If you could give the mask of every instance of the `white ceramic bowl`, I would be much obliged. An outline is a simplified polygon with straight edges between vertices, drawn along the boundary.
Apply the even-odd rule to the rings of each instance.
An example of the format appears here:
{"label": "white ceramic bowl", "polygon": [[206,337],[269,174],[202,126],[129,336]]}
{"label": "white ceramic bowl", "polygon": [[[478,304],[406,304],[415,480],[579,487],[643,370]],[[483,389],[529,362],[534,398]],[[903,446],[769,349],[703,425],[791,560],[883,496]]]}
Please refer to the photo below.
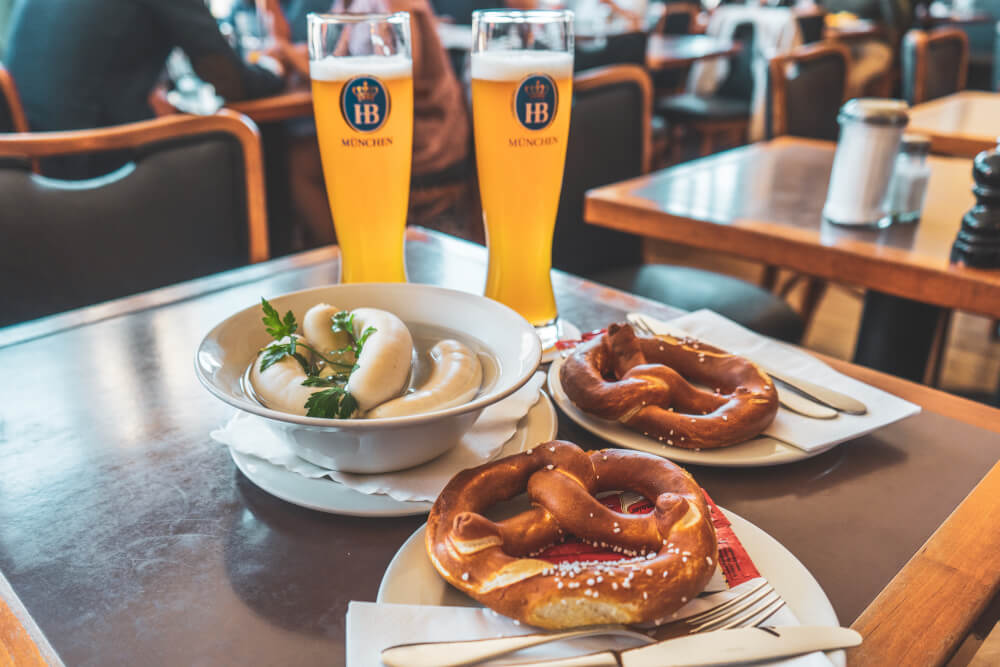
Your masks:
{"label": "white ceramic bowl", "polygon": [[196,351],[195,365],[197,377],[211,393],[232,406],[258,416],[302,458],[320,466],[345,472],[376,473],[408,468],[429,461],[455,446],[484,408],[509,395],[526,383],[538,366],[541,353],[539,339],[531,325],[510,308],[482,296],[428,285],[403,283],[330,285],[273,297],[262,295],[282,314],[291,309],[301,325],[305,312],[316,303],[328,303],[342,309],[373,307],[394,313],[410,327],[433,326],[452,330],[473,343],[497,362],[491,383],[471,402],[444,410],[396,418],[339,420],[299,416],[266,408],[244,390],[244,375],[260,349],[271,340],[261,321],[262,310],[259,302],[225,319],[207,334]]}

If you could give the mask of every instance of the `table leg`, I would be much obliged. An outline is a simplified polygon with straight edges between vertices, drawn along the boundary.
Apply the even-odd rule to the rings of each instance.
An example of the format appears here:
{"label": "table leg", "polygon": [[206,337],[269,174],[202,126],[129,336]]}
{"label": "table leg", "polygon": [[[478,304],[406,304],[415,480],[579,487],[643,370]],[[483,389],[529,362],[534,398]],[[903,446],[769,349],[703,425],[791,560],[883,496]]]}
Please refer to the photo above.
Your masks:
{"label": "table leg", "polygon": [[942,316],[947,310],[939,307],[870,290],[866,294],[854,357],[855,362],[877,370],[918,382],[922,381],[933,349],[936,331]]}

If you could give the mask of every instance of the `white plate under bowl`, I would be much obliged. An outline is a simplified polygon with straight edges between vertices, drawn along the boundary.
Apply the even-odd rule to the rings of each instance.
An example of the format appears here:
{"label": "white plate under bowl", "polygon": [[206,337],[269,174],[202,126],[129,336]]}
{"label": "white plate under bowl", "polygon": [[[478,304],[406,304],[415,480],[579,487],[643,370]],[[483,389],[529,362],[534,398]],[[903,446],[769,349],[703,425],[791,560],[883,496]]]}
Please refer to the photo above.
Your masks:
{"label": "white plate under bowl", "polygon": [[271,430],[286,441],[297,455],[318,465],[345,472],[376,473],[408,468],[435,458],[446,451],[472,425],[480,411],[510,395],[526,383],[538,366],[541,354],[540,342],[533,328],[523,317],[504,305],[482,296],[430,285],[406,283],[359,283],[324,286],[272,297],[268,300],[281,315],[290,309],[301,323],[308,308],[323,302],[347,310],[365,307],[379,308],[394,314],[411,328],[438,328],[443,335],[456,337],[493,360],[496,369],[495,378],[472,400],[459,406],[408,416],[374,419],[330,419],[295,415],[266,408],[247,394],[243,381],[245,372],[258,353],[271,340],[261,322],[261,304],[254,304],[224,319],[207,334],[195,353],[195,374],[210,393],[236,408],[263,418]]}
{"label": "white plate under bowl", "polygon": [[[230,453],[236,465],[249,480],[266,492],[288,502],[314,510],[343,515],[373,517],[387,517],[426,514],[431,510],[432,502],[402,501],[380,494],[365,494],[327,478],[310,479],[258,458],[237,452],[230,447]],[[555,438],[557,430],[557,415],[552,403],[543,391],[538,401],[519,422],[516,432],[504,445],[496,457],[508,456]]]}
{"label": "white plate under bowl", "polygon": [[[758,527],[734,513],[721,509],[731,523],[732,529],[759,571],[785,600],[789,608],[803,625],[838,626],[839,622],[831,603],[819,584],[803,564],[779,542]],[[405,542],[389,564],[379,587],[376,601],[380,603],[450,606],[482,606],[451,586],[437,573],[426,554],[424,525]],[[833,663],[839,667],[847,664],[844,651],[835,651],[827,654]]]}
{"label": "white plate under bowl", "polygon": [[670,446],[626,428],[616,422],[601,419],[583,412],[573,404],[563,389],[559,377],[559,371],[564,361],[561,357],[550,365],[547,376],[549,392],[558,407],[573,421],[585,429],[613,444],[667,458],[674,462],[723,467],[761,467],[796,462],[824,453],[836,445],[807,452],[769,437],[758,438],[732,446],[698,451]]}

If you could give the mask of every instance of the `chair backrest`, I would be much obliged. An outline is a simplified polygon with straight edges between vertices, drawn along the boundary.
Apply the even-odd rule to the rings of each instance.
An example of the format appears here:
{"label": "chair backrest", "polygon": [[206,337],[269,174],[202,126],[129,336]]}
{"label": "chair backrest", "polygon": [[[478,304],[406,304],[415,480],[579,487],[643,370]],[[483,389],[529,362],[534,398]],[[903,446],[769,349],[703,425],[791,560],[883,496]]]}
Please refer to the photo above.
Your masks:
{"label": "chair backrest", "polygon": [[642,259],[641,243],[638,237],[587,225],[583,219],[584,194],[589,189],[641,175],[649,170],[651,158],[652,85],[646,70],[636,65],[618,65],[589,71],[574,78],[574,96],[562,189],[553,245],[553,263],[555,267],[583,275],[589,275],[602,270],[640,263]]}
{"label": "chair backrest", "polygon": [[0,63],[0,133],[17,132],[25,132],[29,130],[25,114],[14,80],[8,71]]}
{"label": "chair backrest", "polygon": [[825,19],[827,12],[818,6],[807,13],[797,13],[796,18],[802,38],[803,44],[810,44],[824,40]]}
{"label": "chair backrest", "polygon": [[733,42],[741,44],[741,49],[729,60],[729,70],[725,78],[719,86],[715,94],[721,97],[748,100],[752,98],[754,85],[753,68],[755,45],[755,25],[748,21],[739,23],[734,29],[732,35]]}
{"label": "chair backrest", "polygon": [[902,89],[904,99],[913,105],[964,90],[969,56],[968,37],[964,32],[955,28],[940,28],[929,32],[914,30],[907,32],[903,40],[901,51]]}
{"label": "chair backrest", "polygon": [[574,60],[574,71],[578,72],[604,66],[623,64],[633,64],[641,66],[645,64],[648,34],[644,32],[628,32],[609,35],[601,41],[600,46],[594,46],[581,40],[576,41]]}
{"label": "chair backrest", "polygon": [[789,134],[796,136],[837,141],[839,130],[837,118],[839,110],[846,99],[850,54],[846,46],[836,42],[823,42],[799,48],[790,53],[773,58],[769,64],[767,111],[767,135],[771,137]]}
{"label": "chair backrest", "polygon": [[[260,135],[250,119],[225,109],[215,116],[199,117],[177,115],[127,125],[91,130],[0,135],[0,267],[0,326],[111,299],[267,259],[269,253]],[[132,160],[110,174],[82,181],[59,181],[32,173],[29,162],[38,157],[127,150]]]}
{"label": "chair backrest", "polygon": [[659,35],[682,35],[691,33],[701,9],[700,3],[674,2],[665,5],[661,16],[652,32]]}

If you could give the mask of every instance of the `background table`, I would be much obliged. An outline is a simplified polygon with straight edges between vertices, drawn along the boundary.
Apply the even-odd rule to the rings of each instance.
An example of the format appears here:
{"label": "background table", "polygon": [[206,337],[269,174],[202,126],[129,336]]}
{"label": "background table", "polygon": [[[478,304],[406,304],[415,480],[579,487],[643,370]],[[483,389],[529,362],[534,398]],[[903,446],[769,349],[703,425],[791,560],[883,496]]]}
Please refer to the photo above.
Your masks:
{"label": "background table", "polygon": [[[337,249],[326,248],[0,331],[0,363],[7,379],[0,387],[0,456],[0,570],[12,587],[0,594],[37,623],[34,639],[47,651],[43,632],[61,657],[71,665],[228,664],[337,665],[344,660],[344,617],[348,600],[373,600],[386,566],[404,540],[424,522],[422,517],[367,519],[328,515],[293,506],[260,491],[237,471],[226,450],[207,436],[232,413],[198,384],[191,366],[195,348],[205,333],[223,317],[265,297],[333,282],[339,269]],[[898,643],[896,664],[942,656],[998,589],[1000,560],[982,557],[983,550],[998,549],[997,474],[962,506],[970,516],[945,538],[920,547],[1000,457],[1000,412],[838,361],[837,366],[925,406],[921,414],[797,464],[755,469],[688,467],[719,504],[749,519],[788,547],[816,576],[845,624],[858,616],[916,552],[915,561],[885,595],[861,620],[871,655],[885,657],[883,647]],[[477,292],[486,272],[483,248],[417,229],[408,233],[407,258],[411,278]],[[601,327],[634,309],[667,318],[677,311],[557,272],[554,281],[560,312],[585,329]],[[606,444],[560,416],[560,436],[594,448]],[[933,570],[909,584],[904,574],[926,566]],[[899,623],[900,610],[915,626]],[[927,586],[938,596],[928,605]]]}
{"label": "background table", "polygon": [[977,91],[964,91],[917,105],[910,110],[910,121],[906,131],[930,136],[933,152],[958,156],[973,157],[981,151],[996,147],[1000,131],[1000,93]]}
{"label": "background table", "polygon": [[936,305],[1000,318],[1000,271],[970,269],[951,264],[948,257],[963,215],[973,205],[971,161],[958,159],[930,157],[932,173],[922,219],[916,225],[896,225],[884,230],[845,228],[821,220],[835,148],[834,143],[786,137],[729,151],[620,183],[591,190],[586,197],[585,216],[589,223],[639,235],[727,253],[835,281],[845,282]]}
{"label": "background table", "polygon": [[646,64],[649,68],[656,70],[687,66],[699,60],[731,56],[740,51],[740,45],[728,40],[701,34],[675,35],[669,36],[651,35],[647,44]]}

